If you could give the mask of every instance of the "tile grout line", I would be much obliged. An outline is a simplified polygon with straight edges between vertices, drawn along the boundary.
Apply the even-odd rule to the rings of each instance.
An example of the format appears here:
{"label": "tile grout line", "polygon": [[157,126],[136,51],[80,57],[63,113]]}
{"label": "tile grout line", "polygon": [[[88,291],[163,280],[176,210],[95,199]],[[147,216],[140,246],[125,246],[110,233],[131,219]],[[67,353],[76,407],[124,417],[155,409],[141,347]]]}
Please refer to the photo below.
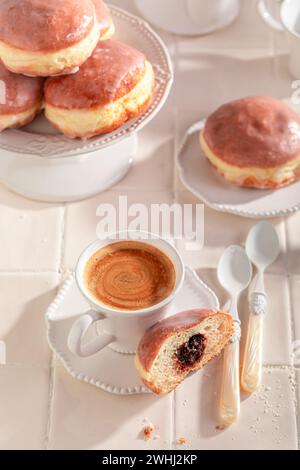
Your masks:
{"label": "tile grout line", "polygon": [[172,404],[171,423],[171,434],[170,432],[171,438],[170,449],[172,450],[176,450],[176,438],[177,434],[176,421],[176,415],[177,397],[177,393],[176,388],[173,392],[172,399]]}
{"label": "tile grout line", "polygon": [[[177,101],[176,79],[178,68],[178,40],[175,36],[174,41],[174,85],[174,109],[172,115],[173,119],[173,133],[174,137],[173,142],[173,171],[172,194],[172,200],[174,204],[176,201],[176,191],[177,169],[176,163],[178,144],[178,124]],[[170,449],[172,450],[176,450],[176,389],[172,395],[172,403],[170,425],[170,438],[171,436]]]}
{"label": "tile grout line", "polygon": [[0,270],[0,276],[5,275],[5,276],[16,275],[21,275],[19,274],[26,275],[41,274],[43,275],[56,274],[59,272],[56,270],[38,270],[40,269],[32,270],[25,270],[22,269],[18,270]]}
{"label": "tile grout line", "polygon": [[51,359],[51,365],[49,373],[49,395],[47,413],[47,418],[46,431],[45,442],[44,446],[45,450],[49,450],[50,439],[51,433],[52,418],[53,404],[54,391],[55,379],[55,370],[54,359],[54,355],[52,352]]}
{"label": "tile grout line", "polygon": [[61,237],[61,244],[60,261],[59,272],[61,275],[64,271],[64,260],[65,248],[66,226],[66,222],[67,210],[68,206],[65,202],[64,207],[63,218],[62,222]]}
{"label": "tile grout line", "polygon": [[[54,361],[54,365],[53,366],[52,361],[50,361],[50,365],[49,366],[45,365],[33,364],[9,363],[8,363],[4,365],[0,365],[0,370],[3,369],[7,368],[16,369],[20,368],[24,369],[25,368],[30,369],[49,370],[54,369],[57,367],[61,367],[64,369],[63,365],[56,366]],[[293,366],[289,364],[263,364],[263,368],[267,370],[291,370],[289,371],[295,370]]]}
{"label": "tile grout line", "polygon": [[[292,299],[292,288],[291,283],[292,275],[289,269],[289,259],[288,236],[288,229],[286,219],[284,219],[285,244],[286,260],[287,287],[288,289],[288,302],[290,315],[291,325],[291,331],[292,341],[296,341],[296,331],[294,319],[294,313],[295,315]],[[300,423],[299,410],[298,393],[299,387],[298,378],[294,367],[292,367],[291,373],[292,375],[291,380],[293,380],[295,385],[292,388],[292,392],[294,396],[294,403],[296,423],[297,435],[297,446],[300,451]]]}
{"label": "tile grout line", "polygon": [[[54,398],[55,376],[56,366],[54,358],[54,353],[52,352],[51,356],[49,380],[49,390],[48,407],[47,414],[48,412],[47,421],[45,441],[45,450],[50,450],[50,443],[52,427],[53,406]],[[66,230],[65,232],[66,222],[67,205],[65,202],[62,207],[63,207],[62,221],[61,230],[60,258],[58,270],[58,274],[60,279],[60,284],[63,279],[64,272],[63,268],[63,264],[65,244],[65,238]]]}
{"label": "tile grout line", "polygon": [[177,188],[177,183],[176,185],[177,177],[177,163],[176,165],[177,157],[177,153],[179,146],[179,134],[178,117],[177,100],[176,79],[178,68],[178,40],[175,40],[174,66],[174,73],[175,81],[174,98],[175,105],[173,111],[173,132],[174,136],[173,143],[173,178],[172,191],[175,196]]}
{"label": "tile grout line", "polygon": [[[23,275],[28,276],[36,274],[42,275],[61,274],[68,272],[74,268],[71,267],[63,266],[60,268],[61,272],[56,271],[58,270],[48,271],[39,270],[33,271],[29,270],[11,271],[0,271],[0,276]],[[288,278],[296,277],[300,277],[300,275],[294,275],[283,272],[278,272],[266,271],[266,275],[277,277],[281,277],[285,276]],[[200,266],[193,269],[196,271],[216,271],[217,267],[205,266]],[[176,193],[175,195],[175,202],[176,200]],[[175,193],[177,192],[179,191],[175,191]]]}
{"label": "tile grout line", "polygon": [[294,368],[292,365],[282,364],[263,364],[263,369],[267,371],[280,371],[278,370],[286,371],[290,371],[290,372],[294,370]]}

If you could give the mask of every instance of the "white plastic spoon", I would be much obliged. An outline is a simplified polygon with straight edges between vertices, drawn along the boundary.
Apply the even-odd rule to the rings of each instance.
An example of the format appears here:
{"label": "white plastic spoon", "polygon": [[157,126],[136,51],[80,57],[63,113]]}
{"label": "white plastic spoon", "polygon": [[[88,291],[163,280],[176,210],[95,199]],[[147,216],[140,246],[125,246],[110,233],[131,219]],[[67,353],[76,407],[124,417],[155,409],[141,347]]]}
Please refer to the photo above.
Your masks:
{"label": "white plastic spoon", "polygon": [[257,269],[257,278],[254,291],[251,296],[250,301],[250,313],[242,372],[241,379],[241,385],[243,390],[248,393],[252,393],[256,391],[260,385],[262,372],[263,330],[264,320],[264,315],[267,309],[267,302],[264,284],[264,273],[267,267],[271,265],[277,258],[280,252],[280,246],[277,234],[272,224],[265,221],[254,226],[249,233],[246,244],[246,251],[249,258]]}
{"label": "white plastic spoon", "polygon": [[220,417],[222,426],[228,426],[234,423],[238,419],[240,411],[240,391],[239,366],[240,322],[238,312],[238,300],[242,291],[248,287],[252,277],[252,267],[250,262],[244,249],[238,246],[231,246],[225,251],[220,260],[218,270],[218,278],[220,283],[230,295],[231,300],[229,310],[235,322],[235,332],[230,343],[226,348],[224,352],[224,357],[222,381],[220,397]]}

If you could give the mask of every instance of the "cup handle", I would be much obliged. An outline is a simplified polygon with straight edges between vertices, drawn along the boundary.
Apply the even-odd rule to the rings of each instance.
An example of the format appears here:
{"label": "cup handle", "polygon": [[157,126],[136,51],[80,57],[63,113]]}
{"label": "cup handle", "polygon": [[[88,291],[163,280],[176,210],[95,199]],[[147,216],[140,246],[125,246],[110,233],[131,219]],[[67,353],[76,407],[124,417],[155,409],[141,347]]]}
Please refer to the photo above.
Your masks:
{"label": "cup handle", "polygon": [[78,318],[72,326],[70,332],[68,336],[68,346],[71,352],[75,355],[84,358],[91,356],[99,352],[115,340],[115,336],[103,333],[98,337],[89,343],[84,345],[83,344],[83,338],[85,334],[91,325],[99,320],[103,320],[107,317],[92,310],[87,312]]}
{"label": "cup handle", "polygon": [[266,5],[265,0],[259,0],[258,4],[257,5],[258,11],[261,17],[266,24],[274,30],[281,32],[283,32],[284,28],[282,24],[274,18],[272,14],[269,11]]}

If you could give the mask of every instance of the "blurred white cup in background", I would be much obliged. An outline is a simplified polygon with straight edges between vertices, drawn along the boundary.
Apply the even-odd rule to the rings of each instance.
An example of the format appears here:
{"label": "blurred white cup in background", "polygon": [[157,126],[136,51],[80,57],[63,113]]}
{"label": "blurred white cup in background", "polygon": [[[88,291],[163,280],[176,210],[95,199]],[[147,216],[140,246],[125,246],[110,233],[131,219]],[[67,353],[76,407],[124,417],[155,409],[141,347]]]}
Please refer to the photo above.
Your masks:
{"label": "blurred white cup in background", "polygon": [[148,20],[156,26],[172,33],[183,35],[198,35],[207,34],[227,26],[235,20],[239,13],[240,5],[240,0],[147,0],[135,0],[137,7],[142,15]]}
{"label": "blurred white cup in background", "polygon": [[[296,78],[300,79],[300,0],[283,0],[280,9],[280,21],[276,20],[269,10],[265,0],[260,0],[258,3],[258,10],[265,23],[274,30],[286,33],[288,37],[290,50],[290,55],[289,66],[291,74]],[[274,0],[274,2],[278,0]]]}

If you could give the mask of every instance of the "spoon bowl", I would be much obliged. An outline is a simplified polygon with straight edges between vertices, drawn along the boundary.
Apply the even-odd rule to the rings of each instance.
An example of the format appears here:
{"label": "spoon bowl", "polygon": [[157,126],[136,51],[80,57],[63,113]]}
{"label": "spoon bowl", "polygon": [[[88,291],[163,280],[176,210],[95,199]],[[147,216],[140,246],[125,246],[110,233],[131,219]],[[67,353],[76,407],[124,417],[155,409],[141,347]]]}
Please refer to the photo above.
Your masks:
{"label": "spoon bowl", "polygon": [[264,221],[255,225],[250,231],[247,239],[246,246],[246,251],[249,258],[255,266],[259,269],[265,269],[272,264],[277,258],[280,252],[280,246],[277,234],[273,226],[270,222]]}
{"label": "spoon bowl", "polygon": [[252,278],[252,266],[244,249],[239,246],[230,246],[223,254],[220,260],[218,268],[218,278],[220,283],[232,297],[237,297],[241,291],[247,288]]}

